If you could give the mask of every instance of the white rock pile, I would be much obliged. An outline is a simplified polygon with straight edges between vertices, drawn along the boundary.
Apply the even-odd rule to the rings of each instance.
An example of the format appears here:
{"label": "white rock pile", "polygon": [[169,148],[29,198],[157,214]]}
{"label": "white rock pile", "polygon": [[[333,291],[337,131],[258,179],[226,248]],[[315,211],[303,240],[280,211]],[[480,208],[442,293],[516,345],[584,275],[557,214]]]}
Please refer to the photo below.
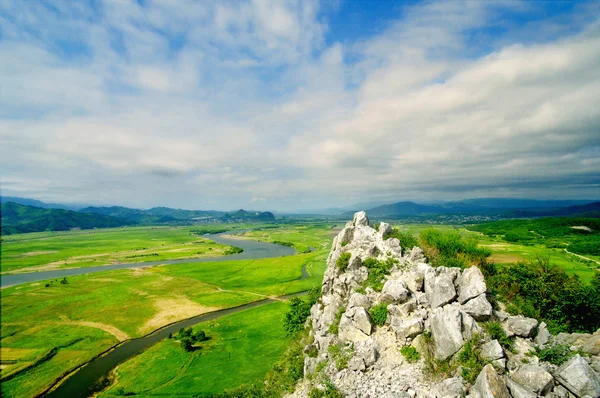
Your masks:
{"label": "white rock pile", "polygon": [[[325,390],[328,383],[332,384],[346,397],[376,398],[441,398],[462,397],[483,398],[500,397],[527,398],[531,397],[576,398],[600,397],[600,333],[551,336],[544,323],[520,316],[511,316],[500,310],[496,310],[488,300],[486,284],[482,272],[475,266],[462,270],[458,268],[434,267],[428,264],[421,249],[402,250],[398,239],[386,237],[393,231],[387,223],[380,223],[378,230],[372,228],[365,213],[359,211],[334,240],[323,281],[321,298],[312,308],[307,324],[310,331],[310,341],[305,350],[305,376],[291,397],[307,397],[313,388]],[[463,379],[459,368],[446,378],[438,377],[427,368],[426,353],[438,364],[451,361],[473,337],[486,364],[472,384]],[[559,367],[540,361],[537,356],[529,354],[537,347],[544,347],[555,342],[570,345],[581,352]],[[363,285],[369,274],[369,269],[362,264],[370,257],[383,261],[395,261],[380,292]],[[505,333],[513,339],[513,350],[507,350],[486,334],[485,322],[500,322]],[[382,303],[387,306],[387,320],[383,326],[376,326],[368,310]],[[421,353],[420,359],[410,362],[399,350],[409,345]],[[343,253],[350,253],[347,269],[339,269],[336,262]]]}

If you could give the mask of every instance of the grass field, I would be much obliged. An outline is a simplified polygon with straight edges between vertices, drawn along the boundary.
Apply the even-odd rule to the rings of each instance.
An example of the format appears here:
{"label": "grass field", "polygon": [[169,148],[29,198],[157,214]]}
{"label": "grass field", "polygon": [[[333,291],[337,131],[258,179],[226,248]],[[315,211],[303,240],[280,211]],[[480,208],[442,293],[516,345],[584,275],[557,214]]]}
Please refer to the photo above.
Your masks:
{"label": "grass field", "polygon": [[113,396],[119,393],[134,393],[140,395],[190,396],[201,393],[213,393],[236,387],[244,383],[256,382],[262,379],[275,361],[279,359],[289,341],[282,327],[282,320],[288,306],[283,303],[274,303],[224,317],[217,320],[197,325],[193,331],[204,330],[211,339],[202,344],[202,349],[192,352],[185,352],[175,338],[162,341],[135,358],[119,366],[116,371],[116,383],[99,396]]}
{"label": "grass field", "polygon": [[277,228],[261,229],[255,229],[246,232],[240,236],[247,238],[277,243],[286,242],[293,244],[293,247],[300,253],[304,253],[313,250],[320,250],[329,247],[336,233],[342,228],[342,224],[328,223],[323,224],[297,225],[285,225]]}
{"label": "grass field", "polygon": [[[492,255],[489,260],[499,265],[524,261],[532,261],[539,257],[545,257],[549,258],[551,263],[563,268],[569,275],[578,275],[582,280],[587,282],[591,281],[595,273],[599,269],[598,264],[585,260],[575,255],[571,254],[560,248],[549,248],[543,245],[523,245],[507,242],[499,237],[491,237],[483,235],[482,233],[468,230],[462,226],[445,225],[411,224],[402,224],[395,227],[405,231],[411,231],[416,237],[423,230],[429,228],[434,228],[444,231],[457,230],[464,236],[477,238],[481,246],[487,247],[492,250]],[[587,258],[598,260],[596,256],[586,255]]]}
{"label": "grass field", "polygon": [[[2,317],[0,335],[3,354],[7,349],[14,359],[0,370],[0,377],[5,378],[20,368],[37,365],[2,384],[2,395],[12,397],[29,397],[42,390],[55,379],[111,346],[125,339],[144,335],[164,325],[209,311],[235,306],[269,296],[275,296],[306,290],[321,283],[328,247],[317,246],[319,250],[292,256],[266,259],[197,263],[187,263],[112,271],[68,277],[66,285],[57,280],[8,287],[0,291]],[[294,231],[286,240],[298,244],[310,241]],[[320,228],[321,242],[332,232],[328,226]],[[285,236],[285,228],[277,228],[278,237]],[[304,266],[309,274],[307,279],[301,279]],[[246,371],[251,372],[254,365],[248,361]],[[51,349],[55,351],[54,356],[43,358]],[[258,239],[270,239],[262,235]]]}
{"label": "grass field", "polygon": [[[3,236],[1,248],[2,261],[1,272],[28,272],[66,268],[73,268],[121,263],[128,263],[187,258],[212,257],[226,254],[228,246],[221,245],[200,236],[193,232],[199,228],[189,227],[134,227],[76,231],[31,233]],[[202,227],[202,232],[209,231],[210,227]],[[222,225],[213,227],[223,229]]]}

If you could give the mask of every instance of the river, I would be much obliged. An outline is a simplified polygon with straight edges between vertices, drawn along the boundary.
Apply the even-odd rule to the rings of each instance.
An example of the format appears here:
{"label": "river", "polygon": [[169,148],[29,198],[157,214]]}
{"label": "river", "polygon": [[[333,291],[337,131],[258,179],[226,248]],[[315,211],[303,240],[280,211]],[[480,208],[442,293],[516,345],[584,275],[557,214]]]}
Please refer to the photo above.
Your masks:
{"label": "river", "polygon": [[169,260],[139,263],[123,263],[110,265],[79,268],[71,268],[48,271],[44,271],[20,274],[0,275],[0,288],[26,283],[55,279],[61,279],[69,276],[93,273],[120,269],[162,265],[170,264],[226,261],[244,259],[271,258],[296,254],[296,250],[290,247],[270,243],[244,239],[235,239],[224,237],[227,233],[222,233],[218,234],[208,234],[203,236],[218,243],[242,248],[243,252],[226,256],[208,257],[193,259]]}

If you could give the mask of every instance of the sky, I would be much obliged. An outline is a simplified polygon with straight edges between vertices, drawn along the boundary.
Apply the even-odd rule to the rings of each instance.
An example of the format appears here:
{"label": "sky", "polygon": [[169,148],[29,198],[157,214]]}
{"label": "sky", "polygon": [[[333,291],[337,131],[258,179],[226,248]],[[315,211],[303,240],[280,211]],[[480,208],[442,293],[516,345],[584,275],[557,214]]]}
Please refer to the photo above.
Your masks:
{"label": "sky", "polygon": [[140,0],[0,0],[0,182],[3,195],[33,198],[49,202],[121,205],[142,208],[161,206],[194,209],[248,209],[286,211],[348,206],[358,202],[439,201],[481,197],[509,197],[555,199],[600,199],[600,1],[462,1],[254,0],[244,1]]}

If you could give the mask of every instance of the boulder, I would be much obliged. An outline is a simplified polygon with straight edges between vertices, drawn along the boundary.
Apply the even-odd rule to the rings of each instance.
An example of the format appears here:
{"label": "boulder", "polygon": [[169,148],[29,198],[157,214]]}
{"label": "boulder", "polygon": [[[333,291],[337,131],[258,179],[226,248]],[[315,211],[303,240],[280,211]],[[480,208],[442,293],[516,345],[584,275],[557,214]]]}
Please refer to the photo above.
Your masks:
{"label": "boulder", "polygon": [[538,326],[538,330],[536,336],[534,340],[537,345],[542,346],[548,343],[549,339],[551,335],[548,330],[546,325],[544,321]]}
{"label": "boulder", "polygon": [[444,307],[434,309],[431,321],[431,329],[434,342],[435,352],[435,359],[440,360],[444,360],[453,355],[461,349],[465,342],[462,335],[462,318],[458,305],[449,305]]}
{"label": "boulder", "polygon": [[581,348],[581,350],[587,353],[594,355],[600,355],[600,329],[594,333],[583,345]]}
{"label": "boulder", "polygon": [[409,272],[401,273],[400,277],[405,283],[412,294],[415,294],[422,291],[423,287],[424,276],[416,272]]}
{"label": "boulder", "polygon": [[342,246],[343,246],[349,243],[353,240],[353,236],[355,228],[353,227],[347,227],[343,229],[342,229],[338,235],[337,238],[337,243]]}
{"label": "boulder", "polygon": [[414,246],[416,247],[413,247],[408,257],[409,261],[413,262],[413,263],[425,260],[425,256],[423,251],[420,247]]}
{"label": "boulder", "polygon": [[506,321],[504,329],[508,337],[517,336],[526,338],[534,336],[538,325],[538,321],[536,319],[517,316],[509,316]]}
{"label": "boulder", "polygon": [[531,392],[510,378],[506,376],[506,384],[513,398],[535,398],[538,396]]}
{"label": "boulder", "polygon": [[409,293],[408,289],[404,281],[397,279],[390,279],[386,281],[383,287],[380,302],[397,303],[402,303],[406,301],[408,297]]}
{"label": "boulder", "polygon": [[347,308],[360,307],[364,308],[365,309],[369,309],[371,305],[369,299],[364,295],[359,293],[355,293],[350,297],[349,302]]}
{"label": "boulder", "polygon": [[354,271],[360,269],[362,266],[362,262],[360,257],[355,255],[353,255],[350,260],[347,269],[350,271]]}
{"label": "boulder", "polygon": [[451,378],[448,378],[437,384],[432,388],[431,392],[435,397],[440,398],[464,398],[466,390],[463,384],[463,380],[459,377],[455,377]]}
{"label": "boulder", "polygon": [[393,232],[393,228],[388,224],[384,222],[381,222],[379,225],[378,231],[380,236],[381,236],[382,240],[386,240],[389,235]]}
{"label": "boulder", "polygon": [[482,330],[473,317],[466,313],[461,311],[462,321],[462,334],[465,341],[471,340],[474,334],[483,332]]}
{"label": "boulder", "polygon": [[390,323],[390,327],[396,334],[397,338],[400,342],[404,342],[408,338],[412,338],[422,333],[424,328],[424,324],[422,318],[418,317],[413,317],[407,319],[403,317],[393,316]]}
{"label": "boulder", "polygon": [[470,315],[475,319],[480,321],[488,319],[492,313],[492,306],[488,301],[485,294],[482,294],[466,302],[462,307],[463,311]]}
{"label": "boulder", "polygon": [[353,307],[345,312],[340,321],[338,335],[341,341],[350,341],[355,342],[368,340],[369,336],[372,332],[373,329],[370,317],[364,308],[360,307]]}
{"label": "boulder", "polygon": [[348,369],[351,371],[364,371],[366,368],[365,364],[363,359],[355,356],[355,357],[351,358],[348,363]]}
{"label": "boulder", "polygon": [[353,321],[353,325],[367,335],[370,335],[372,332],[372,327],[373,327],[371,319],[369,315],[365,309],[361,307],[355,307],[349,311]]}
{"label": "boulder", "polygon": [[458,281],[459,287],[459,300],[461,304],[486,292],[487,289],[483,275],[477,266],[473,266],[464,270]]}
{"label": "boulder", "polygon": [[453,301],[457,296],[452,277],[452,275],[448,273],[443,273],[436,277],[430,302],[432,310],[433,309],[440,307]]}
{"label": "boulder", "polygon": [[472,389],[471,394],[477,398],[511,398],[505,383],[503,379],[496,372],[492,365],[487,364],[483,369],[477,378],[476,382]]}
{"label": "boulder", "polygon": [[553,379],[552,375],[539,365],[531,364],[527,364],[511,374],[511,378],[531,392],[540,395],[545,395],[553,388]]}
{"label": "boulder", "polygon": [[556,370],[554,374],[559,383],[561,384],[574,395],[579,398],[587,395],[591,397],[600,397],[600,377],[588,364],[580,355],[576,355]]}
{"label": "boulder", "polygon": [[499,344],[498,340],[493,340],[482,345],[481,350],[481,355],[484,359],[492,361],[497,359],[504,358],[504,351],[500,344]]}
{"label": "boulder", "polygon": [[369,220],[365,212],[361,211],[354,214],[353,222],[352,222],[354,226],[369,226]]}

